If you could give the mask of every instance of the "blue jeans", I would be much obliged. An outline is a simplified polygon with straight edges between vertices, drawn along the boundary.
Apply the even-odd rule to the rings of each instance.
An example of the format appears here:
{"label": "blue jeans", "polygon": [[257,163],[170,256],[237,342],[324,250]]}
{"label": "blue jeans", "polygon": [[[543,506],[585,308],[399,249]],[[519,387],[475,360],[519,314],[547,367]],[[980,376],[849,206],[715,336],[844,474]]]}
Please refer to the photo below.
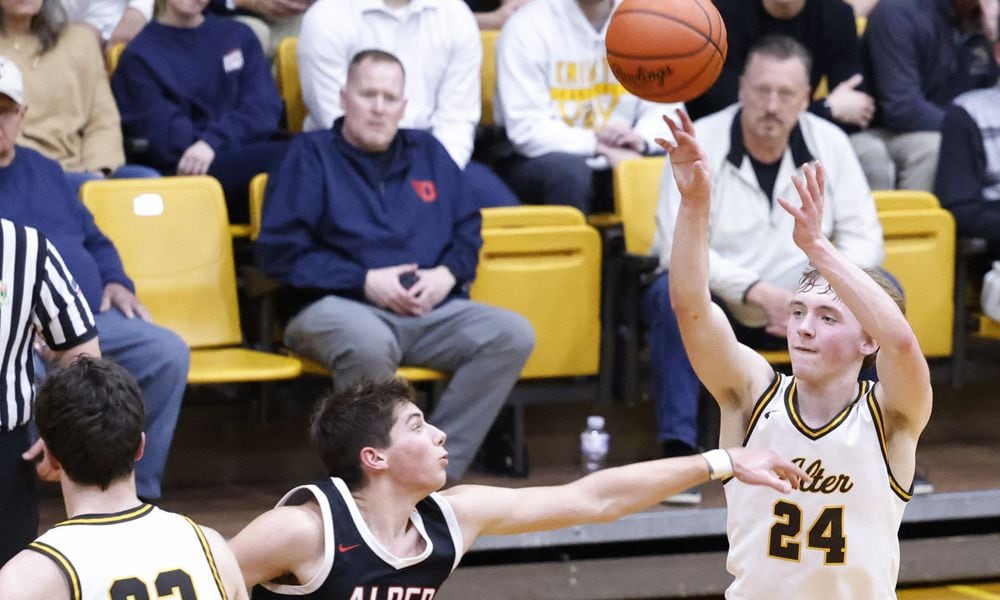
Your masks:
{"label": "blue jeans", "polygon": [[668,273],[664,272],[643,292],[641,300],[641,314],[644,322],[649,326],[648,339],[650,350],[652,392],[657,420],[658,438],[660,442],[673,440],[680,441],[693,448],[697,448],[698,442],[697,424],[699,396],[701,384],[686,354],[675,315],[670,305]]}
{"label": "blue jeans", "polygon": [[145,429],[146,441],[143,457],[136,465],[137,495],[148,500],[159,498],[161,494],[161,483],[186,384],[191,353],[184,341],[173,332],[137,318],[129,319],[115,308],[95,315],[102,355],[123,367],[136,379],[145,401],[146,417]]}
{"label": "blue jeans", "polygon": [[[125,164],[120,167],[111,174],[108,178],[153,178],[162,176],[158,171],[148,166]],[[89,172],[79,172],[65,171],[65,177],[67,182],[73,191],[79,193],[79,188],[87,181],[101,178],[100,175]]]}

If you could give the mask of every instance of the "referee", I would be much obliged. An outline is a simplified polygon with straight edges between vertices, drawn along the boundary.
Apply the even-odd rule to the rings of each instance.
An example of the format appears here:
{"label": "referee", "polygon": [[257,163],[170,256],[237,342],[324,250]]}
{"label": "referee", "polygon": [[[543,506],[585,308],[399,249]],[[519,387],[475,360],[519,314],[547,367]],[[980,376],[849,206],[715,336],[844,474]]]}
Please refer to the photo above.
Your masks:
{"label": "referee", "polygon": [[[38,509],[35,494],[35,473],[31,463],[21,457],[30,447],[28,425],[33,413],[34,387],[33,346],[36,333],[40,331],[60,366],[70,363],[78,354],[100,355],[94,319],[85,300],[55,247],[35,229],[21,226],[0,218],[0,566],[16,554],[37,535]],[[3,132],[3,99],[0,95],[0,136]]]}

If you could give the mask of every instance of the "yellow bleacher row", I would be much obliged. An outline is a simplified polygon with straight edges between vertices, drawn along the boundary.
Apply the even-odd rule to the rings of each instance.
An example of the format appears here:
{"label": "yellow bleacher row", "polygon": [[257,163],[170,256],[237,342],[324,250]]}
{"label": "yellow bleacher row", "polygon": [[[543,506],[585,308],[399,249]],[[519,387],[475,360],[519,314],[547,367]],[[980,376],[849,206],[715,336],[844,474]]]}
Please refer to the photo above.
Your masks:
{"label": "yellow bleacher row", "polygon": [[[141,297],[159,323],[177,331],[194,350],[190,383],[283,379],[300,374],[295,359],[243,349],[229,224],[220,185],[211,177],[171,177],[145,180],[100,180],[86,183],[80,194],[103,231],[114,241]],[[561,206],[522,206],[483,210],[481,262],[470,294],[476,300],[514,310],[526,316],[536,329],[537,347],[522,373],[524,379],[597,375],[602,334],[600,313],[602,261],[601,237],[577,209]],[[875,192],[886,245],[885,268],[900,281],[908,300],[908,317],[928,358],[951,355],[955,240],[954,220],[929,193]],[[657,192],[664,161],[662,157],[622,162],[616,170],[616,210],[624,228],[626,251],[647,255],[654,231]],[[267,175],[254,179],[251,229],[258,227]]]}
{"label": "yellow bleacher row", "polygon": [[[80,194],[101,229],[113,240],[135,285],[138,297],[147,305],[157,322],[179,333],[192,349],[191,383],[201,383],[284,379],[296,377],[301,369],[298,359],[243,349],[230,232],[222,190],[215,178],[204,176],[135,180],[101,180],[86,183]],[[522,373],[523,378],[536,378],[597,375],[599,364],[600,332],[601,237],[575,208],[562,206],[527,206],[484,210],[480,262],[471,295],[476,300],[517,311],[531,320],[539,343]],[[255,188],[260,192],[266,183],[260,178]],[[234,359],[223,367],[224,357]]]}

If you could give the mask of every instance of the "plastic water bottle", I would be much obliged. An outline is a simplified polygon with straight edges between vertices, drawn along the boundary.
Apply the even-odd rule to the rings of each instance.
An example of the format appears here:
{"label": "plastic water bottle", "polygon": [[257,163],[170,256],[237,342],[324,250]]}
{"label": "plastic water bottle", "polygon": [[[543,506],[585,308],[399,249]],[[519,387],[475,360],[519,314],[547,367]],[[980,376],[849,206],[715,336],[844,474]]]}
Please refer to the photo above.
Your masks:
{"label": "plastic water bottle", "polygon": [[605,429],[605,420],[603,416],[592,415],[587,418],[587,426],[580,436],[581,465],[586,473],[591,473],[600,469],[605,466],[609,449],[610,435]]}

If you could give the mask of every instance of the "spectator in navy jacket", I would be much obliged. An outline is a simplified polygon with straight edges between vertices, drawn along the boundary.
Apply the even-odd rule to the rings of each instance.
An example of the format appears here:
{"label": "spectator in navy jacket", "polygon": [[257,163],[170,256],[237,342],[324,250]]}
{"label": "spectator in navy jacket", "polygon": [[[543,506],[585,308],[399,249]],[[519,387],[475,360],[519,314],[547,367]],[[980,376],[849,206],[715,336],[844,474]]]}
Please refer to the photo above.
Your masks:
{"label": "spectator in navy jacket", "polygon": [[113,243],[99,230],[90,214],[66,180],[58,163],[30,149],[13,144],[25,115],[19,76],[14,92],[8,87],[9,75],[17,66],[0,58],[1,93],[5,96],[0,143],[0,217],[38,229],[59,251],[77,283],[94,317],[100,336],[100,353],[129,371],[139,384],[146,402],[145,451],[136,468],[136,482],[139,496],[150,501],[160,497],[162,476],[186,384],[189,362],[189,349],[176,334],[152,323],[150,314],[135,296],[133,283],[127,275]]}
{"label": "spectator in navy jacket", "polygon": [[403,66],[395,56],[379,50],[361,51],[351,60],[341,98],[345,114],[328,130],[306,133],[294,140],[282,165],[271,176],[257,249],[258,264],[267,274],[290,286],[285,342],[291,349],[332,369],[334,385],[340,389],[360,379],[389,379],[401,363],[450,371],[451,379],[430,417],[449,437],[448,479],[462,478],[533,348],[533,332],[527,321],[518,314],[468,300],[468,289],[475,276],[481,239],[478,206],[466,189],[462,171],[430,132],[398,128],[405,107]]}
{"label": "spectator in navy jacket", "polygon": [[872,189],[914,189],[931,191],[934,182],[940,142],[941,127],[947,105],[960,94],[968,90],[991,86],[996,77],[996,64],[987,38],[990,27],[985,17],[997,0],[881,0],[870,13],[862,44],[862,56],[866,80],[873,90],[878,106],[872,129],[851,137]]}
{"label": "spectator in navy jacket", "polygon": [[210,174],[219,180],[225,190],[231,221],[247,221],[248,183],[255,175],[277,166],[288,142],[277,138],[283,105],[258,41],[248,27],[239,22],[201,13],[209,0],[167,0],[156,21],[146,26],[124,50],[112,79],[112,89],[120,109],[127,150],[131,160],[150,165],[165,174],[192,175]]}

